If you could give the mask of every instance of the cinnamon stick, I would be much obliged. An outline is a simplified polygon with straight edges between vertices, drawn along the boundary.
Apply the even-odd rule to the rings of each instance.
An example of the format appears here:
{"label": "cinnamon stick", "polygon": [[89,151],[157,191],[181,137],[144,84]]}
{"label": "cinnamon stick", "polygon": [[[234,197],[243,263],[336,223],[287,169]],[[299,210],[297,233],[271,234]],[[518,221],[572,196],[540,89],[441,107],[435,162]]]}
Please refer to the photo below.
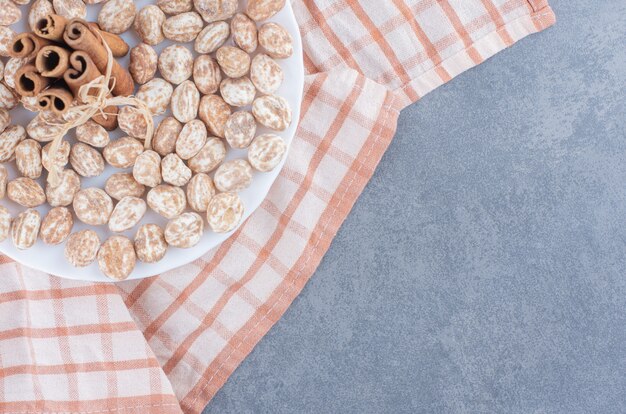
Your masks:
{"label": "cinnamon stick", "polygon": [[62,47],[50,45],[48,46],[44,46],[37,54],[35,62],[35,66],[42,76],[52,78],[61,78],[69,67],[70,51]]}
{"label": "cinnamon stick", "polygon": [[[68,21],[65,17],[54,14],[50,14],[38,21],[34,30],[35,34],[42,38],[58,42],[64,42],[63,37]],[[102,31],[96,23],[88,23],[92,31],[98,31],[102,36],[112,52],[114,57],[123,57],[129,52],[129,45],[119,36],[108,32]]]}
{"label": "cinnamon stick", "polygon": [[115,34],[101,30],[97,23],[91,22],[90,21],[89,25],[92,31],[95,32],[100,33],[107,44],[111,50],[114,57],[123,57],[127,55],[130,49],[129,45],[119,36]]}
{"label": "cinnamon stick", "polygon": [[51,97],[46,95],[42,93],[42,94],[38,95],[37,98],[37,103],[36,103],[38,112],[39,111],[46,111],[50,110],[52,105],[52,101]]}
{"label": "cinnamon stick", "polygon": [[[92,59],[95,65],[101,73],[105,73],[107,68],[108,58],[107,52],[101,41],[93,31],[89,28],[89,24],[83,20],[75,18],[68,22],[64,35],[64,40],[72,49],[86,52]],[[111,77],[116,82],[112,91],[113,96],[130,96],[134,91],[134,83],[129,72],[125,69],[115,60],[112,60],[112,68]]]}
{"label": "cinnamon stick", "polygon": [[44,91],[38,95],[38,106],[40,110],[50,110],[60,115],[64,114],[71,106],[74,98],[71,92],[67,89],[63,87],[53,87]]}
{"label": "cinnamon stick", "polygon": [[[69,61],[70,67],[65,73],[63,77],[72,92],[74,96],[78,96],[81,87],[91,81],[102,75],[95,65],[93,61],[86,52],[76,51],[71,54]],[[101,114],[96,115],[91,118],[96,122],[108,130],[113,130],[117,128],[117,120],[118,106],[107,106],[104,110],[106,117]],[[95,93],[89,94],[93,96]]]}
{"label": "cinnamon stick", "polygon": [[34,58],[41,48],[51,43],[49,40],[41,38],[30,32],[25,33],[20,33],[13,38],[9,52],[11,57],[20,58],[25,58],[30,59]]}
{"label": "cinnamon stick", "polygon": [[54,14],[50,14],[36,22],[34,31],[36,35],[42,38],[57,42],[63,42],[63,35],[65,31],[65,27],[67,22],[66,18],[62,16]]}
{"label": "cinnamon stick", "polygon": [[50,79],[44,77],[39,74],[37,69],[34,65],[30,64],[22,67],[15,73],[15,90],[23,97],[32,97],[36,96],[49,86]]}

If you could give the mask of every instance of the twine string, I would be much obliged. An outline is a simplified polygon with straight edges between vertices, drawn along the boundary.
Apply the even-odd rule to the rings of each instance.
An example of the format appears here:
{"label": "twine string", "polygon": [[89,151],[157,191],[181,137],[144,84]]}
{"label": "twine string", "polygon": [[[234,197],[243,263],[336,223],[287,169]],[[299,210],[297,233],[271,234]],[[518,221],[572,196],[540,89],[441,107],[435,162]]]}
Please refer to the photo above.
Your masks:
{"label": "twine string", "polygon": [[58,186],[60,182],[60,175],[62,167],[55,161],[62,141],[69,131],[84,124],[95,115],[100,114],[105,118],[117,115],[105,112],[106,108],[112,106],[131,106],[138,110],[145,120],[147,126],[144,146],[146,150],[151,149],[151,141],[154,130],[154,123],[151,112],[145,102],[133,96],[110,96],[115,84],[115,78],[111,78],[114,59],[110,48],[99,33],[97,33],[107,53],[107,66],[104,74],[81,86],[78,93],[77,99],[81,104],[73,106],[62,116],[67,121],[63,123],[47,122],[45,123],[58,127],[58,131],[53,137],[49,154],[51,162],[48,177],[48,183],[52,186]]}

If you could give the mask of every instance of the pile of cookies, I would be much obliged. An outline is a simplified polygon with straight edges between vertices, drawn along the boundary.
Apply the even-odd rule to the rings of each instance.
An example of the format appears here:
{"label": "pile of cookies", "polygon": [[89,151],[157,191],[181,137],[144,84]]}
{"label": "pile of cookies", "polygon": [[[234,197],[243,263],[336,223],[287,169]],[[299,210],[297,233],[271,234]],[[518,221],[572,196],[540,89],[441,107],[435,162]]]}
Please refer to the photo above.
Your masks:
{"label": "pile of cookies", "polygon": [[[9,26],[22,19],[21,5],[29,4],[29,0],[0,0],[0,56],[10,57],[0,61],[0,162],[5,164],[14,162],[18,177],[9,180],[9,169],[0,164],[0,198],[6,198],[26,209],[13,218],[5,206],[0,206],[0,241],[10,237],[17,249],[29,249],[39,240],[50,245],[65,243],[65,256],[73,266],[84,267],[96,261],[103,274],[117,280],[127,279],[138,261],[153,263],[163,259],[168,248],[189,248],[198,244],[205,231],[221,233],[233,231],[243,218],[244,207],[238,193],[252,185],[254,174],[274,170],[285,156],[286,144],[277,133],[286,130],[292,122],[288,101],[276,94],[285,77],[278,60],[290,57],[293,52],[291,35],[277,23],[267,21],[284,7],[285,0],[244,0],[241,13],[239,0],[161,0],[138,11],[133,0],[33,0],[27,19],[34,34],[55,16],[67,21],[86,19],[87,5],[102,3],[96,23],[84,23],[112,37],[133,29],[142,42],[128,50],[130,62],[124,69],[138,87],[134,96],[144,102],[153,116],[162,118],[152,133],[144,116],[134,106],[121,106],[102,115],[116,121],[114,126],[94,117],[79,126],[54,149],[51,141],[68,117],[61,111],[43,109],[35,96],[24,96],[16,91],[16,74],[32,62],[32,58],[11,57],[16,34]],[[38,113],[26,127],[12,124],[9,111],[19,105]],[[109,176],[103,188],[83,187],[81,180],[102,175],[107,165],[119,170]],[[111,236],[102,242],[93,228],[73,232],[75,219],[89,226],[107,226]],[[149,208],[169,221],[164,227],[151,223],[143,224],[142,220]],[[247,151],[247,157],[225,161],[229,148]],[[58,182],[53,186],[47,176],[52,167],[62,168]],[[36,208],[46,205],[52,207],[43,218]],[[172,43],[158,53],[154,47],[167,40]],[[115,139],[109,134],[116,127],[125,135]],[[134,233],[134,240],[120,233]]]}

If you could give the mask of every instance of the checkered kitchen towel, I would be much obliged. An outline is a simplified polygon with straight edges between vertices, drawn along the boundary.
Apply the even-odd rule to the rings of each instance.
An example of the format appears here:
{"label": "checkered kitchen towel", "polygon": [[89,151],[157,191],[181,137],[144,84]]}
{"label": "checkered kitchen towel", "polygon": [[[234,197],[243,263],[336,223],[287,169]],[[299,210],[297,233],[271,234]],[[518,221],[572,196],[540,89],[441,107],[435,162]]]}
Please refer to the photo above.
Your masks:
{"label": "checkered kitchen towel", "polygon": [[300,126],[284,168],[266,200],[234,236],[198,261],[158,277],[115,285],[72,282],[37,272],[3,259],[0,266],[0,412],[25,413],[56,412],[105,413],[110,412],[199,413],[266,332],[278,320],[314,272],[333,237],[372,174],[394,134],[399,110],[452,78],[531,33],[538,32],[554,23],[554,15],[545,0],[292,0],[305,46],[306,85]]}

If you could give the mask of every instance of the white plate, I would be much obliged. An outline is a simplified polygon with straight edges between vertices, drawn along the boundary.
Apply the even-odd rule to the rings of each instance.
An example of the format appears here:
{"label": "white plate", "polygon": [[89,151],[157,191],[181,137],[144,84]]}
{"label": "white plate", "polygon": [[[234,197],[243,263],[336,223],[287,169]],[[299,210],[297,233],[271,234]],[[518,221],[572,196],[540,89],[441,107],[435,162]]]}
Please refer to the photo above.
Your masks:
{"label": "white plate", "polygon": [[[84,268],[76,268],[67,263],[63,255],[64,244],[49,247],[39,240],[31,249],[21,251],[15,248],[9,238],[0,244],[0,252],[16,261],[29,267],[69,279],[104,282],[112,281],[101,274],[96,263]],[[278,60],[285,73],[285,80],[277,94],[287,99],[293,111],[292,123],[288,129],[280,134],[289,146],[295,133],[300,114],[304,80],[304,71],[301,39],[297,23],[289,1],[285,8],[269,20],[281,24],[293,37],[294,55],[288,59]],[[217,234],[207,230],[201,240],[195,247],[188,249],[169,248],[167,254],[160,262],[153,264],[145,264],[138,261],[135,269],[128,279],[139,279],[159,274],[194,261],[227,239],[233,233]],[[244,221],[260,205],[284,165],[286,155],[278,167],[269,173],[255,172],[251,186],[240,193],[245,208]],[[82,188],[91,187],[103,188],[105,180],[114,172],[129,171],[107,167],[103,175],[90,179],[82,179]],[[26,126],[34,114],[20,107],[10,112],[14,123]],[[91,228],[97,231],[103,241],[112,234],[106,226],[87,226],[75,219],[73,231]],[[166,220],[150,210],[140,223],[156,223],[164,227]],[[28,6],[22,6],[23,21],[11,27],[17,32],[29,30],[25,21],[28,14]],[[9,209],[14,216],[25,209],[5,198],[0,203]],[[245,158],[247,154],[246,150],[234,150],[228,147],[227,159]],[[97,22],[97,14],[101,5],[88,6],[88,20]],[[140,42],[132,29],[122,36],[132,46]],[[10,179],[17,176],[14,163],[6,163]],[[146,5],[155,3],[154,0],[135,1],[138,10]],[[122,234],[132,239],[139,225]],[[159,52],[173,42],[165,41],[154,48]],[[47,204],[38,208],[43,217],[50,208]],[[112,139],[123,135],[119,130],[112,134]],[[164,117],[158,117],[154,119],[156,125]],[[193,51],[193,43],[187,43],[186,46]],[[256,134],[268,132],[261,127]],[[67,139],[74,142],[73,131]],[[39,178],[40,184],[45,185],[44,178]],[[128,65],[128,56],[121,63]]]}

